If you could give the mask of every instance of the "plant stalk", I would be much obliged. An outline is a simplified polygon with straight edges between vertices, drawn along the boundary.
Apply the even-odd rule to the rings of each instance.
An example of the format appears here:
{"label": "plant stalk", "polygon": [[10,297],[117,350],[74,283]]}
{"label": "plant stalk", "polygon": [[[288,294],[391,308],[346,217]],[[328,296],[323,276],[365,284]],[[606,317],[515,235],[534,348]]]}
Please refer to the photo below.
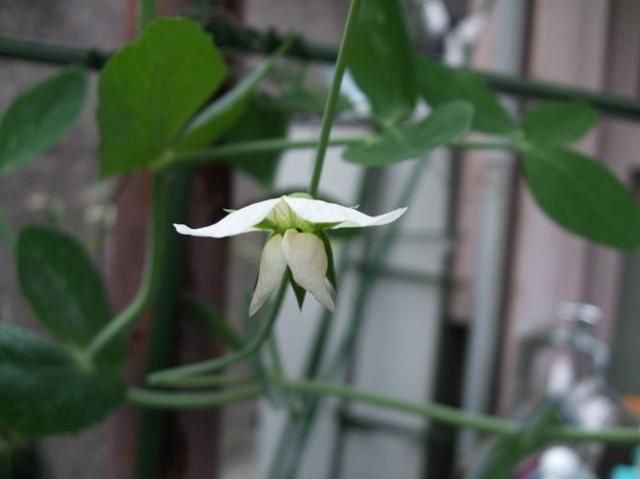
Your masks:
{"label": "plant stalk", "polygon": [[[176,167],[191,166],[241,155],[265,153],[288,150],[316,148],[320,146],[320,141],[315,139],[302,139],[296,140],[285,138],[277,139],[261,140],[233,143],[178,154],[165,162],[155,166],[156,170],[162,171]],[[475,141],[456,140],[442,146],[457,149],[487,149],[510,150],[515,148],[514,144],[504,141]],[[368,135],[332,139],[328,140],[325,148],[350,146],[370,141],[372,137]]]}
{"label": "plant stalk", "polygon": [[[467,412],[450,406],[427,402],[414,402],[369,392],[348,386],[316,381],[288,381],[281,384],[282,389],[314,396],[338,397],[352,400],[374,406],[418,416],[445,423],[462,428],[470,428],[482,432],[500,436],[514,433],[521,429],[522,425],[514,421],[481,414]],[[640,431],[633,428],[610,428],[592,431],[573,427],[555,426],[541,431],[542,435],[550,441],[575,442],[597,442],[623,444],[640,444]]]}
{"label": "plant stalk", "polygon": [[148,380],[149,384],[156,385],[171,385],[176,380],[180,381],[185,378],[204,373],[216,371],[246,359],[259,349],[264,342],[269,338],[276,320],[286,292],[288,284],[285,277],[281,283],[277,293],[267,321],[261,332],[241,349],[225,356],[156,372],[149,375]]}
{"label": "plant stalk", "polygon": [[317,194],[320,180],[336,108],[340,92],[340,89],[347,63],[348,46],[354,33],[357,16],[362,0],[352,0],[350,6],[337,57],[334,74],[325,105],[322,121],[318,147],[308,193],[314,198]]}
{"label": "plant stalk", "polygon": [[223,406],[229,404],[253,400],[259,397],[261,393],[260,389],[255,386],[250,386],[221,392],[205,393],[176,393],[150,390],[139,388],[130,388],[127,394],[128,401],[142,407],[158,409],[193,409],[217,407]]}
{"label": "plant stalk", "polygon": [[92,360],[108,343],[126,330],[140,315],[148,305],[157,287],[163,267],[164,239],[167,227],[166,208],[166,179],[164,174],[155,173],[152,180],[152,191],[153,207],[148,237],[145,262],[142,281],[139,289],[131,303],[103,328],[98,333],[92,340],[85,353],[88,360]]}

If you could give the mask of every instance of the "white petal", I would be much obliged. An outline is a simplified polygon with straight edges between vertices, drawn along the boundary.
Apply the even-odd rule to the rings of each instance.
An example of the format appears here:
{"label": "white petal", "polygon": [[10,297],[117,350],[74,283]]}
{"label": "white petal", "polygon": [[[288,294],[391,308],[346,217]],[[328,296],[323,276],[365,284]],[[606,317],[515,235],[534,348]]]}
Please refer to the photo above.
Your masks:
{"label": "white petal", "polygon": [[280,198],[276,198],[252,204],[241,209],[232,212],[223,219],[212,225],[201,228],[193,229],[181,224],[173,224],[179,234],[219,238],[241,234],[255,230],[254,226],[258,224],[267,217]]}
{"label": "white petal", "polygon": [[284,196],[284,199],[290,207],[298,216],[307,221],[313,223],[337,223],[334,229],[340,228],[357,227],[367,227],[387,224],[394,221],[404,214],[407,208],[400,208],[379,216],[369,216],[354,209],[320,200]]}
{"label": "white petal", "polygon": [[250,306],[249,311],[250,316],[256,313],[264,303],[272,292],[277,288],[281,281],[287,267],[282,251],[283,236],[279,235],[275,235],[268,240],[263,249],[257,281]]}
{"label": "white petal", "polygon": [[291,271],[294,280],[303,288],[309,292],[326,308],[331,312],[335,311],[334,303],[325,281],[328,265],[328,260],[322,240],[315,235],[308,233],[299,233],[294,229],[288,229],[285,234],[282,244],[282,251],[285,259]]}

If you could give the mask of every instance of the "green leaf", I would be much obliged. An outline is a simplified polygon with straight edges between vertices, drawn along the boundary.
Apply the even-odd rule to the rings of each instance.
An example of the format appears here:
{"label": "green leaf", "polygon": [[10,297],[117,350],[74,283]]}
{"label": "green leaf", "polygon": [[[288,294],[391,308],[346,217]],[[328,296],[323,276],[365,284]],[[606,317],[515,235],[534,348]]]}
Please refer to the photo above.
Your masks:
{"label": "green leaf", "polygon": [[426,100],[433,108],[454,100],[465,100],[473,106],[474,112],[472,124],[472,129],[482,132],[493,134],[511,133],[516,127],[514,121],[501,104],[497,96],[488,86],[482,78],[470,72],[450,69],[432,60],[420,57],[416,60],[417,66],[418,87]]}
{"label": "green leaf", "polygon": [[504,436],[498,439],[495,444],[471,471],[466,475],[464,479],[488,479],[509,478],[517,465],[524,459],[542,448],[546,445],[546,441],[542,433],[548,428],[560,424],[560,417],[557,408],[551,404],[545,404],[535,416],[518,431]]}
{"label": "green leaf", "polygon": [[607,167],[592,158],[569,150],[548,148],[550,149],[530,149],[524,151],[524,171],[527,182],[535,200],[545,213],[570,232],[595,242],[618,249],[631,250],[637,248],[640,243],[640,210],[632,194]]}
{"label": "green leaf", "polygon": [[[274,139],[286,137],[288,128],[289,116],[276,105],[271,98],[263,95],[251,99],[248,109],[242,115],[239,120],[224,138],[224,142],[229,144],[260,140]],[[225,160],[228,164],[241,170],[255,178],[265,189],[270,190],[273,186],[282,152],[275,151],[235,156]]]}
{"label": "green leaf", "polygon": [[87,88],[87,73],[77,68],[70,68],[35,85],[15,98],[0,121],[0,174],[10,172],[26,165],[51,148],[75,125],[83,105]]}
{"label": "green leaf", "polygon": [[577,103],[555,102],[540,102],[525,113],[522,123],[522,128],[528,141],[535,144],[554,145],[560,145],[577,141],[591,129],[597,120],[597,114],[594,109],[586,105]]}
{"label": "green leaf", "polygon": [[0,324],[0,423],[18,433],[29,435],[38,435],[75,432],[101,420],[124,401],[126,383],[112,370],[92,370],[80,367],[64,349],[30,332],[4,324]]}
{"label": "green leaf", "polygon": [[196,23],[186,19],[159,19],[152,22],[137,41],[125,47],[109,59],[99,78],[97,117],[100,135],[99,149],[102,176],[111,175],[135,170],[150,166],[159,161],[173,145],[174,141],[186,122],[220,85],[225,75],[225,68],[221,55],[215,47],[210,36]]}
{"label": "green leaf", "polygon": [[400,161],[419,157],[449,142],[468,130],[473,114],[473,110],[467,102],[459,101],[454,101],[438,107],[433,110],[429,116],[417,123],[403,125],[386,131],[368,142],[354,145],[346,149],[342,156],[345,160],[367,166],[384,166]]}
{"label": "green leaf", "polygon": [[283,52],[276,52],[266,61],[226,94],[205,108],[190,121],[179,141],[178,152],[184,152],[204,147],[212,144],[224,135],[238,120],[249,105],[259,83],[271,69],[275,61],[281,56]]}
{"label": "green leaf", "polygon": [[[27,226],[20,233],[16,249],[16,256],[18,275],[23,294],[39,320],[48,330],[74,350],[83,350],[95,335],[111,319],[108,302],[101,277],[92,264],[84,248],[71,237],[56,231],[36,226]],[[97,357],[99,362],[118,366],[124,358],[124,341],[116,341]]]}
{"label": "green leaf", "polygon": [[397,0],[366,0],[362,5],[356,21],[354,35],[346,53],[349,69],[359,87],[368,97],[375,115],[386,125],[393,125],[413,111],[417,97],[414,68],[414,60],[410,40],[404,20],[401,3]]}
{"label": "green leaf", "polygon": [[306,294],[306,290],[296,283],[290,270],[287,267],[287,272],[289,281],[292,288],[294,292],[299,308],[302,309],[304,302]]}

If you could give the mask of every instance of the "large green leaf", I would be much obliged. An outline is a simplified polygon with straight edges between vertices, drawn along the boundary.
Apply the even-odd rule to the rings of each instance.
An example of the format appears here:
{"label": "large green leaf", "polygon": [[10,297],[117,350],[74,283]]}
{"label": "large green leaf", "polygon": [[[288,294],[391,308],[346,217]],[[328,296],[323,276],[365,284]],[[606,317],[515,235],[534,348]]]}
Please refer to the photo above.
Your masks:
{"label": "large green leaf", "polygon": [[[111,319],[107,299],[101,278],[82,246],[69,236],[43,227],[27,226],[20,233],[16,249],[17,270],[23,294],[35,313],[39,321],[50,331],[73,349],[83,350],[95,335]],[[116,365],[124,358],[124,341],[115,341],[98,356],[98,362]]]}
{"label": "large green leaf", "polygon": [[419,58],[416,65],[418,86],[423,96],[431,106],[436,107],[453,100],[466,100],[473,106],[474,112],[472,128],[477,131],[494,134],[509,133],[515,129],[515,125],[509,113],[502,107],[497,96],[479,76],[470,72],[450,69],[432,60],[425,58]]}
{"label": "large green leaf", "polygon": [[110,175],[134,170],[150,166],[159,161],[171,146],[186,122],[220,85],[225,75],[224,63],[210,36],[195,23],[185,19],[158,19],[149,25],[140,38],[111,57],[102,72],[99,79],[97,116],[100,135],[99,149],[102,175]]}
{"label": "large green leaf", "polygon": [[359,87],[368,97],[375,115],[386,125],[392,125],[412,112],[417,98],[414,69],[414,60],[410,40],[403,17],[402,7],[399,0],[365,0],[358,15],[353,38],[348,47],[347,54],[348,67]]}
{"label": "large green leaf", "polygon": [[577,103],[555,102],[540,102],[525,113],[522,125],[527,141],[535,144],[554,145],[560,145],[577,141],[591,129],[597,120],[597,114],[594,109],[586,105]]}
{"label": "large green leaf", "polygon": [[609,169],[594,159],[576,152],[557,148],[537,148],[524,151],[524,170],[526,179],[534,198],[547,215],[569,231],[592,241],[618,249],[631,250],[640,246],[640,210],[632,194],[616,177]]}
{"label": "large green leaf", "polygon": [[78,68],[69,68],[61,73],[51,77],[35,85],[15,98],[0,121],[0,174],[6,173],[24,166],[54,146],[75,124],[83,105],[87,88],[87,74]]}
{"label": "large green leaf", "polygon": [[[242,115],[236,124],[225,136],[224,142],[232,144],[250,141],[280,138],[286,138],[289,116],[279,108],[269,97],[262,95],[252,99],[248,108]],[[247,173],[256,179],[265,189],[271,189],[277,172],[281,151],[257,153],[230,157],[226,160],[230,165]]]}
{"label": "large green leaf", "polygon": [[429,116],[417,123],[403,125],[389,130],[365,143],[354,145],[345,150],[343,156],[345,160],[367,166],[385,166],[396,162],[421,156],[432,150],[449,142],[469,129],[473,114],[472,107],[465,101],[454,101],[434,109]]}
{"label": "large green leaf", "polygon": [[204,147],[213,143],[220,138],[233,126],[248,107],[259,83],[271,69],[276,59],[282,55],[282,50],[275,53],[266,61],[240,82],[231,90],[197,114],[188,124],[178,143],[178,150],[182,152]]}
{"label": "large green leaf", "polygon": [[22,434],[37,435],[74,432],[101,420],[111,411],[120,405],[124,399],[126,384],[113,370],[98,370],[80,367],[64,349],[30,332],[4,324],[0,324],[0,424]]}

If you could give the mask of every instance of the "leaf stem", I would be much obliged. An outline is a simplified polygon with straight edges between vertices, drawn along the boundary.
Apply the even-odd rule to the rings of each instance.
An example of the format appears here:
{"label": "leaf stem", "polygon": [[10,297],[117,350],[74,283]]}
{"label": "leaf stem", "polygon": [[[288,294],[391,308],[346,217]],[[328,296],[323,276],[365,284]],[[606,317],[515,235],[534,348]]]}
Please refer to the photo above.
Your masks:
{"label": "leaf stem", "polygon": [[178,380],[183,380],[184,378],[204,373],[216,371],[241,361],[247,358],[260,348],[266,339],[270,336],[284,298],[287,288],[287,282],[284,278],[280,286],[270,312],[269,317],[265,325],[258,335],[256,336],[241,349],[230,354],[217,358],[156,372],[149,375],[148,380],[149,384],[158,385],[169,385]]}
{"label": "leaf stem", "polygon": [[[261,140],[234,143],[177,154],[165,162],[156,166],[156,171],[163,171],[171,168],[189,166],[206,162],[220,160],[240,155],[299,149],[317,148],[320,144],[319,140],[313,139],[300,139],[296,140],[284,138]],[[516,147],[511,143],[506,141],[475,141],[455,140],[444,146],[457,149],[488,149],[511,150]],[[326,147],[338,147],[349,146],[370,141],[372,137],[368,135],[332,139],[328,141]]]}
{"label": "leaf stem", "polygon": [[204,321],[215,336],[219,340],[225,345],[235,350],[241,349],[243,345],[243,341],[235,331],[211,305],[199,299],[191,297],[186,300],[192,311]]}
{"label": "leaf stem", "polygon": [[98,352],[106,346],[109,342],[120,334],[134,322],[148,305],[156,288],[161,275],[163,259],[164,241],[167,226],[166,221],[166,191],[165,176],[156,172],[152,179],[152,188],[153,206],[142,282],[134,298],[126,308],[100,330],[90,343],[86,351],[86,359],[90,361],[95,358]]}
{"label": "leaf stem", "polygon": [[[162,170],[173,167],[181,167],[213,160],[223,159],[239,155],[262,153],[295,149],[302,149],[315,148],[319,145],[319,141],[315,139],[310,139],[294,140],[286,138],[277,139],[261,140],[234,143],[177,154],[171,159],[156,168]],[[361,137],[343,138],[333,139],[328,145],[336,147],[353,145],[368,140],[369,136],[359,136]]]}
{"label": "leaf stem", "polygon": [[355,30],[356,19],[362,0],[352,0],[349,10],[338,53],[336,62],[334,76],[328,94],[323,115],[318,148],[311,180],[309,188],[309,194],[314,198],[317,194],[321,175],[332,126],[341,85],[347,63],[347,48]]}
{"label": "leaf stem", "polygon": [[[449,406],[428,402],[410,401],[366,391],[348,386],[317,381],[280,381],[279,386],[286,390],[306,395],[336,397],[353,400],[373,406],[383,408],[421,417],[463,428],[469,428],[490,434],[502,436],[519,431],[524,426],[515,421],[491,416],[468,412]],[[145,407],[161,409],[189,409],[218,407],[223,405],[256,399],[260,396],[260,390],[257,385],[220,392],[194,393],[177,393],[136,388],[130,388],[126,397],[130,402]],[[550,441],[575,442],[597,442],[627,444],[640,444],[640,430],[632,428],[610,428],[592,431],[572,427],[554,426],[543,430],[539,433]]]}
{"label": "leaf stem", "polygon": [[467,427],[488,433],[501,435],[511,433],[517,430],[517,424],[512,421],[463,411],[449,406],[426,402],[414,402],[377,394],[347,386],[318,381],[289,381],[280,385],[283,389],[315,396],[327,396],[345,398],[375,406],[398,411],[456,425],[460,427]]}
{"label": "leaf stem", "polygon": [[221,392],[197,393],[180,393],[157,391],[140,388],[129,388],[127,395],[128,401],[134,404],[148,408],[161,409],[189,409],[219,407],[228,404],[252,400],[260,397],[260,389],[254,385],[249,387],[233,389]]}
{"label": "leaf stem", "polygon": [[[468,412],[449,406],[427,402],[414,402],[374,393],[347,386],[316,381],[288,381],[281,384],[282,389],[315,396],[322,396],[339,397],[356,401],[374,406],[419,416],[463,428],[469,428],[495,435],[504,435],[513,433],[521,429],[522,425],[514,421],[491,416]],[[592,431],[573,427],[554,426],[541,431],[541,435],[552,441],[575,442],[597,442],[627,444],[635,444],[640,443],[640,430],[632,428],[610,428]]]}
{"label": "leaf stem", "polygon": [[244,386],[254,384],[256,380],[251,376],[228,376],[220,374],[214,375],[203,375],[176,379],[172,381],[170,386],[176,388],[188,388],[221,387],[237,386],[244,385]]}

